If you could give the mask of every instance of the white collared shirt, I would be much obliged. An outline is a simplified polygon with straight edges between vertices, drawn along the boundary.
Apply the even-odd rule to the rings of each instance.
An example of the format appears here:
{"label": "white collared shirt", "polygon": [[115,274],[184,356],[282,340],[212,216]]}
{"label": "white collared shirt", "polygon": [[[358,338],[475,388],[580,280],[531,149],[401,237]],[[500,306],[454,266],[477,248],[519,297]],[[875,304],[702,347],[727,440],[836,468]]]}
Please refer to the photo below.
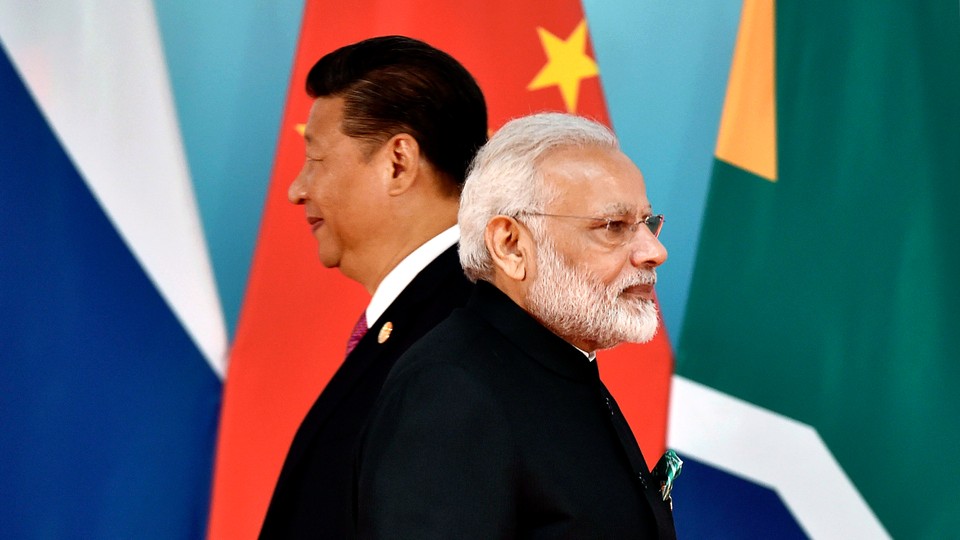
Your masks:
{"label": "white collared shirt", "polygon": [[459,241],[459,225],[454,225],[426,242],[407,256],[385,276],[375,291],[365,312],[367,322],[370,326],[377,320],[415,277],[420,272],[442,253]]}
{"label": "white collared shirt", "polygon": [[583,350],[578,347],[574,346],[576,349],[587,357],[588,361],[593,362],[596,358],[596,353],[595,351],[589,352]]}

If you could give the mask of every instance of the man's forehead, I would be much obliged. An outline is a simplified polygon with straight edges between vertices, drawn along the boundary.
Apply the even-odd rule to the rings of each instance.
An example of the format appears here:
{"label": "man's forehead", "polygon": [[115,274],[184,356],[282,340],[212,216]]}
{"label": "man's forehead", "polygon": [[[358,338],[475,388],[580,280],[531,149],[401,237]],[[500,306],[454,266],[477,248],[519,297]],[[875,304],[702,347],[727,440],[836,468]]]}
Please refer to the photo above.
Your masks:
{"label": "man's forehead", "polygon": [[315,99],[310,109],[306,123],[304,126],[303,138],[307,145],[314,143],[320,143],[327,132],[334,126],[339,133],[340,122],[342,117],[342,108],[343,102],[342,98],[336,97],[320,97]]}
{"label": "man's forehead", "polygon": [[563,207],[572,206],[589,208],[591,212],[615,215],[650,212],[650,204],[646,197],[644,181],[640,171],[627,156],[617,149],[598,147],[574,148],[557,151],[545,157],[541,164],[544,180],[548,188],[555,192],[554,201]]}
{"label": "man's forehead", "polygon": [[549,176],[554,176],[560,179],[575,181],[589,177],[616,177],[626,182],[643,181],[642,174],[630,158],[617,148],[594,146],[572,146],[555,149],[542,156],[538,167]]}

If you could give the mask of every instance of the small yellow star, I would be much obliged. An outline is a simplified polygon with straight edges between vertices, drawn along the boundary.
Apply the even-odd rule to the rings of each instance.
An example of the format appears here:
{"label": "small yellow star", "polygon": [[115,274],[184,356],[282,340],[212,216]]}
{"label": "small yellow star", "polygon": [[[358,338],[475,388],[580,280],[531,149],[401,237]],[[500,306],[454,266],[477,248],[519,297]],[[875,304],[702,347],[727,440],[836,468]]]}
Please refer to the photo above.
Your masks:
{"label": "small yellow star", "polygon": [[535,90],[551,86],[558,86],[568,112],[572,113],[576,112],[581,79],[597,76],[599,72],[596,62],[586,53],[587,37],[587,26],[584,18],[565,41],[561,39],[542,27],[537,28],[541,42],[548,59],[547,63],[528,85],[527,90]]}
{"label": "small yellow star", "polygon": [[295,130],[302,136],[304,136],[305,132],[306,124],[296,124],[295,126]]}

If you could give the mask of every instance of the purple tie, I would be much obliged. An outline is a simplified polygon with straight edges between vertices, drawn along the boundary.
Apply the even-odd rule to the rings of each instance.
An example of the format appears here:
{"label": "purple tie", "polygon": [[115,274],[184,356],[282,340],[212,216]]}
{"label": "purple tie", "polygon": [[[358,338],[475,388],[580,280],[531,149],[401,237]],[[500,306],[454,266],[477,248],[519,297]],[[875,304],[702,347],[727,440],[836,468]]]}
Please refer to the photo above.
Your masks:
{"label": "purple tie", "polygon": [[347,344],[346,353],[347,357],[351,353],[358,343],[366,333],[368,329],[365,313],[362,313],[353,330],[350,336]]}

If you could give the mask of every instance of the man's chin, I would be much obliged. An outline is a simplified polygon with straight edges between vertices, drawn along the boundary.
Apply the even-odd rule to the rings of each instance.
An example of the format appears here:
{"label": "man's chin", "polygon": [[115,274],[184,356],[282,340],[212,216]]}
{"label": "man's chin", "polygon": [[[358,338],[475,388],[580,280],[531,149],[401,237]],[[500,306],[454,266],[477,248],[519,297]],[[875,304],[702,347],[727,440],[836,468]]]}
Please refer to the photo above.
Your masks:
{"label": "man's chin", "polygon": [[327,252],[322,248],[318,248],[318,254],[320,263],[326,268],[335,268],[340,266],[340,258],[334,255]]}
{"label": "man's chin", "polygon": [[621,328],[620,336],[623,342],[638,343],[646,343],[654,339],[657,333],[659,326],[659,317],[657,313],[655,303],[645,299],[642,304],[630,306],[632,313],[630,314],[633,321],[629,328]]}
{"label": "man's chin", "polygon": [[658,331],[658,326],[653,326],[653,329],[650,331],[645,331],[640,335],[636,336],[636,340],[631,342],[640,344],[647,343],[653,340],[656,335]]}
{"label": "man's chin", "polygon": [[623,343],[645,344],[653,340],[657,332],[657,327],[654,327],[652,331],[644,331],[627,336],[622,339],[616,344],[605,348],[612,348],[618,344]]}

